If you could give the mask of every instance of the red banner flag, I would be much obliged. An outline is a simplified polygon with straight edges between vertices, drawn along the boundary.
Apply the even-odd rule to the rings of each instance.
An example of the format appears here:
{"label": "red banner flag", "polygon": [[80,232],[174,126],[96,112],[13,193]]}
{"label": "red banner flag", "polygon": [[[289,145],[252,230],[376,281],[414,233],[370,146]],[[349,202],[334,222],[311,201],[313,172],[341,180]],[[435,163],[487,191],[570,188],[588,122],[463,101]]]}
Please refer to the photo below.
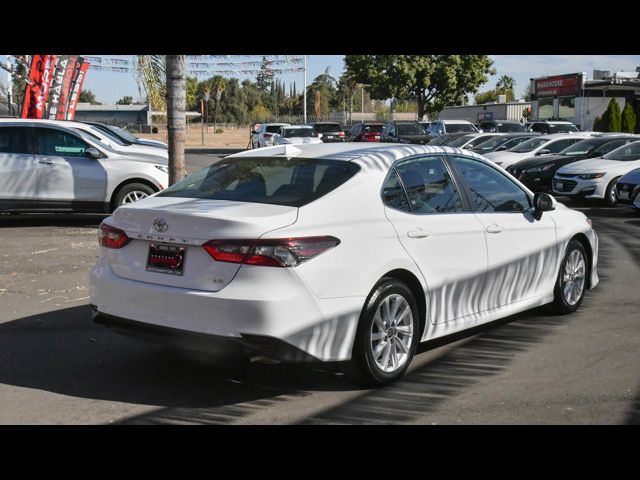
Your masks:
{"label": "red banner flag", "polygon": [[49,90],[51,86],[56,60],[56,55],[33,55],[28,84],[25,92],[21,118],[33,118],[40,119],[44,117]]}
{"label": "red banner flag", "polygon": [[67,120],[74,120],[77,105],[86,73],[89,67],[89,63],[84,61],[83,57],[79,57],[75,70],[76,74],[73,81],[73,85],[69,99],[69,103],[66,115]]}
{"label": "red banner flag", "polygon": [[50,112],[49,119],[65,120],[69,100],[69,96],[76,67],[77,61],[77,56],[70,56],[67,61],[60,87],[59,95],[56,108],[53,107],[53,92],[52,95],[52,104]]}

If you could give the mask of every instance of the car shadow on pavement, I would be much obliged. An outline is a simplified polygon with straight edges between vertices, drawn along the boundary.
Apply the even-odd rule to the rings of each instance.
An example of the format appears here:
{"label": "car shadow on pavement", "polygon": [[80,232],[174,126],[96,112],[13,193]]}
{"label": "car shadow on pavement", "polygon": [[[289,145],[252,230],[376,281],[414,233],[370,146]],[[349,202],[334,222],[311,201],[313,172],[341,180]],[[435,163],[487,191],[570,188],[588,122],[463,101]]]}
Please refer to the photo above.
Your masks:
{"label": "car shadow on pavement", "polygon": [[0,228],[31,227],[49,226],[72,227],[98,227],[107,214],[0,214]]}
{"label": "car shadow on pavement", "polygon": [[106,328],[92,323],[90,306],[85,305],[30,316],[0,324],[0,384],[43,390],[70,396],[154,406],[189,408],[205,407],[211,409],[220,406],[252,401],[262,401],[285,394],[305,395],[301,390],[342,390],[355,388],[339,374],[315,366],[251,364],[238,358],[215,359],[200,353],[182,351],[118,335]]}

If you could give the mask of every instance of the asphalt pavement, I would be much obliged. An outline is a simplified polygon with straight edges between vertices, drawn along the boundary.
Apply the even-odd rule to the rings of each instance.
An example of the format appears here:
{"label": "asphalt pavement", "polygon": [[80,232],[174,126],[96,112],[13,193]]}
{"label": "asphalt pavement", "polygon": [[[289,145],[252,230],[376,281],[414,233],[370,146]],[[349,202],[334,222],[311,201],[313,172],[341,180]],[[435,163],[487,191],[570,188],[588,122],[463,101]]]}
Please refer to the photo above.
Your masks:
{"label": "asphalt pavement", "polygon": [[[381,423],[428,424],[640,424],[640,299],[636,290],[640,275],[640,215],[626,209],[566,203],[590,215],[600,239],[600,286],[588,292],[579,312],[566,316],[549,315],[543,308],[519,314],[477,329],[467,335],[428,344],[414,360],[406,377],[392,386],[365,390],[351,383],[338,371],[319,366],[247,364],[238,359],[192,353],[117,335],[91,321],[88,273],[98,256],[96,232],[103,215],[0,215],[0,237],[3,246],[0,256],[0,424],[170,424],[174,423],[273,424]],[[219,157],[211,153],[188,154],[187,163],[191,172],[210,164]]]}

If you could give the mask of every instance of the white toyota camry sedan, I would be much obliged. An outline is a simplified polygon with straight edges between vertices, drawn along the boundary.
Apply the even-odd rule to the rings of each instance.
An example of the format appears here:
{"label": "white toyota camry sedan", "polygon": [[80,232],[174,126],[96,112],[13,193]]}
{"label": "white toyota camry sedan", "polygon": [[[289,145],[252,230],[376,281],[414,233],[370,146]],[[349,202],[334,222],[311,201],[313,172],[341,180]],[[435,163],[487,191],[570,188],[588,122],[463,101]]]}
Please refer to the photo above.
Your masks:
{"label": "white toyota camry sedan", "polygon": [[96,321],[123,332],[152,334],[166,341],[179,337],[204,339],[214,345],[236,344],[248,354],[284,361],[345,361],[369,384],[384,384],[404,375],[418,344],[548,303],[559,313],[573,312],[580,306],[586,289],[596,287],[598,238],[586,216],[562,205],[546,194],[534,194],[501,168],[473,152],[445,147],[387,144],[329,143],[320,145],[274,146],[229,156],[153,196],[117,209],[99,228],[100,258],[91,272],[91,299]]}

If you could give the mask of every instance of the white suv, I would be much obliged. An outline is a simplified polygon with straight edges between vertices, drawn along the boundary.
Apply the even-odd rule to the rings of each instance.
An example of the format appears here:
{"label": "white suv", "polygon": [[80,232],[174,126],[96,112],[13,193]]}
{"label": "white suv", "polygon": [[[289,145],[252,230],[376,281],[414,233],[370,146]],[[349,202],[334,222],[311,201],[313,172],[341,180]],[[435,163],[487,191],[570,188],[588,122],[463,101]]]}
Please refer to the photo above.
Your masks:
{"label": "white suv", "polygon": [[426,130],[429,135],[433,137],[437,137],[449,133],[479,133],[479,131],[471,122],[463,120],[438,120],[433,122],[432,122]]}
{"label": "white suv", "polygon": [[14,119],[0,122],[0,211],[60,211],[109,213],[120,206],[154,194],[168,186],[168,161],[158,156],[139,154],[122,154],[82,131],[38,120]]}
{"label": "white suv", "polygon": [[269,146],[274,146],[274,135],[279,134],[281,127],[286,126],[291,126],[287,123],[264,123],[260,125],[258,130],[252,133],[251,145],[253,149],[257,148]]}

